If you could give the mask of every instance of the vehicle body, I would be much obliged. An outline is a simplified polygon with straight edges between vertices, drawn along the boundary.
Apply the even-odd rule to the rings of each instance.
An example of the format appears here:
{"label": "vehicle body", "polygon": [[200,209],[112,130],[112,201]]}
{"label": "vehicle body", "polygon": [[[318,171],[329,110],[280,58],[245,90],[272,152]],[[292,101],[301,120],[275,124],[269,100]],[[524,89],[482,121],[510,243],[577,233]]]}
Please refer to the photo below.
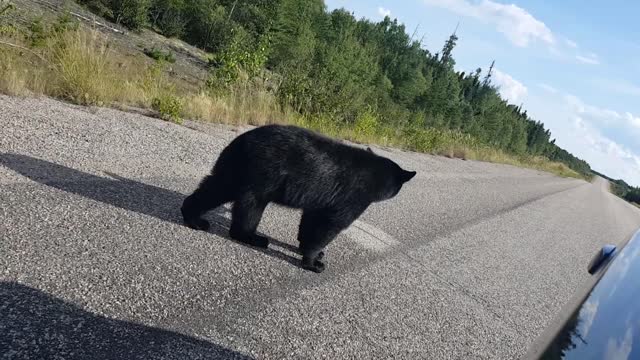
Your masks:
{"label": "vehicle body", "polygon": [[534,344],[524,358],[533,359],[640,359],[640,231],[638,231],[620,251],[609,245],[598,252],[589,266],[588,270],[595,277],[563,310],[560,316]]}

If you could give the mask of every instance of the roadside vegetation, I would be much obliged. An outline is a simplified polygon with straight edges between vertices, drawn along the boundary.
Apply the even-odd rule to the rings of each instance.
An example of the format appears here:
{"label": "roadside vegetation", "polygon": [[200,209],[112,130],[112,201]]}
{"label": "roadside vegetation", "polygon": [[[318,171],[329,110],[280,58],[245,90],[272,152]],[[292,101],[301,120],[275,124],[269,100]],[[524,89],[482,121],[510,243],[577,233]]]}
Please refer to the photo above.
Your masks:
{"label": "roadside vegetation", "polygon": [[197,91],[186,91],[170,70],[176,59],[172,52],[150,46],[138,57],[124,56],[97,30],[77,23],[66,14],[49,23],[36,18],[28,27],[11,23],[13,7],[0,1],[0,92],[15,95],[46,95],[85,105],[112,106],[122,104],[153,109],[164,119],[180,123],[184,118],[232,124],[292,123],[356,142],[371,143],[458,158],[498,162],[553,172],[562,176],[589,177],[589,165],[556,145],[542,123],[530,118],[522,106],[511,104],[502,99],[492,81],[493,65],[467,73],[455,71],[453,53],[458,37],[453,33],[439,53],[432,54],[397,21],[386,18],[380,22],[356,19],[345,10],[327,11],[322,0],[81,0],[82,4],[98,15],[136,31],[147,28],[169,37],[176,37],[208,52],[208,77],[201,79]]}
{"label": "roadside vegetation", "polygon": [[635,205],[640,207],[640,187],[634,187],[630,185],[623,180],[619,179],[613,179],[603,174],[593,171],[594,174],[602,177],[606,179],[610,182],[611,192],[616,195]]}

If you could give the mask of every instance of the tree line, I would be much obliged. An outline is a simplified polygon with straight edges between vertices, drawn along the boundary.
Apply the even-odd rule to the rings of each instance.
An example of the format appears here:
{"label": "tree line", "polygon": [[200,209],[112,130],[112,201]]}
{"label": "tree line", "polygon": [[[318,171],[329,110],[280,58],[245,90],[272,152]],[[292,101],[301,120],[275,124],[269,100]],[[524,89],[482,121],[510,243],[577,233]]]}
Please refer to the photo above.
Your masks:
{"label": "tree line", "polygon": [[634,187],[630,185],[623,180],[619,179],[613,179],[609,177],[594,170],[592,170],[593,173],[602,177],[606,179],[610,182],[611,192],[620,197],[630,202],[635,203],[640,205],[640,187]]}
{"label": "tree line", "polygon": [[215,86],[234,81],[239,70],[252,74],[267,71],[279,79],[276,94],[281,104],[292,107],[301,113],[321,114],[339,122],[352,123],[363,113],[375,114],[379,122],[396,127],[430,127],[455,130],[470,135],[482,143],[518,155],[543,156],[563,163],[581,174],[590,174],[590,167],[586,162],[557,146],[543,123],[531,118],[521,106],[510,104],[500,97],[498,89],[492,82],[493,64],[485,71],[479,68],[471,72],[456,71],[453,53],[458,37],[453,33],[438,53],[432,53],[423,47],[420,39],[408,32],[404,25],[387,17],[379,22],[356,18],[344,8],[328,12],[323,0],[80,0],[94,11],[133,29],[149,27],[169,37],[177,37],[212,53],[212,73]]}

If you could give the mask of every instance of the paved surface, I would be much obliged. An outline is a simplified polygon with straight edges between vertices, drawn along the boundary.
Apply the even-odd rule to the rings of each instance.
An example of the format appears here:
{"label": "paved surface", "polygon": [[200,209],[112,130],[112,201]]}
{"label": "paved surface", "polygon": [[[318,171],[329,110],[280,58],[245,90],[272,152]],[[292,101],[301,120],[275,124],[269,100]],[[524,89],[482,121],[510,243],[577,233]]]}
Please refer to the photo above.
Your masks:
{"label": "paved surface", "polygon": [[275,207],[268,208],[259,230],[275,240],[266,252],[227,240],[228,212],[225,208],[209,216],[217,225],[208,233],[192,231],[180,224],[179,206],[184,196],[192,190],[236,132],[226,127],[189,124],[194,129],[112,110],[77,107],[49,100],[0,98],[0,356],[7,358],[127,358],[384,359],[512,359],[521,356],[578,287],[588,280],[585,266],[602,243],[622,244],[640,224],[640,211],[607,193],[607,182],[598,178],[594,184],[506,166],[375,149],[419,173],[394,200],[374,205],[328,248],[328,270],[320,275],[300,270],[294,250],[299,212]]}

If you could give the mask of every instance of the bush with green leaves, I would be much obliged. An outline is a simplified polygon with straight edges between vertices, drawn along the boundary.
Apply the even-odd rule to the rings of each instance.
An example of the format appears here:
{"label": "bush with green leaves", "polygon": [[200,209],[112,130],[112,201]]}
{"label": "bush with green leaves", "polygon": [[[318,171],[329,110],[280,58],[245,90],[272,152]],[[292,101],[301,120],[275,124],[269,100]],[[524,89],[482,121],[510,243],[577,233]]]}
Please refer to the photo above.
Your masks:
{"label": "bush with green leaves", "polygon": [[145,48],[143,51],[146,55],[153,59],[157,61],[172,63],[175,63],[176,60],[174,54],[170,51],[164,51],[158,48],[154,47],[150,49]]}
{"label": "bush with green leaves", "polygon": [[45,45],[46,40],[48,36],[47,29],[42,19],[43,18],[36,18],[29,24],[27,28],[29,33],[28,32],[28,37],[31,47],[40,47]]}
{"label": "bush with green leaves", "polygon": [[160,115],[162,119],[174,122],[180,124],[182,123],[181,112],[182,114],[183,104],[181,99],[173,95],[167,94],[162,94],[152,100],[152,108],[157,111]]}
{"label": "bush with green leaves", "polygon": [[167,37],[180,37],[184,35],[185,31],[185,24],[187,20],[185,16],[186,3],[185,0],[152,0],[152,3],[149,14],[151,25],[159,30],[160,33]]}
{"label": "bush with green leaves", "polygon": [[191,43],[196,45],[208,51],[217,52],[224,49],[232,37],[232,33],[233,23],[228,20],[228,14],[226,8],[222,6],[215,0],[189,0],[185,8],[185,15],[188,20],[186,26],[184,38]]}
{"label": "bush with green leaves", "polygon": [[51,24],[45,24],[41,16],[35,19],[27,26],[28,33],[27,37],[32,47],[41,47],[45,45],[48,39],[52,36],[63,33],[67,31],[78,29],[79,24],[69,15],[71,14],[65,12],[59,16],[55,22]]}
{"label": "bush with green leaves", "polygon": [[151,4],[151,0],[111,0],[113,15],[116,23],[121,24],[133,30],[139,30],[148,24],[148,15]]}
{"label": "bush with green leaves", "polygon": [[207,82],[207,86],[213,90],[219,90],[232,84],[237,80],[241,73],[245,75],[250,79],[258,75],[264,67],[267,58],[268,46],[268,37],[266,36],[254,42],[245,30],[239,29],[236,33],[229,46],[224,50],[215,55],[209,59],[209,63],[212,67],[210,76]]}
{"label": "bush with green leaves", "polygon": [[368,110],[358,115],[355,122],[354,127],[355,132],[359,135],[365,137],[371,137],[375,136],[378,130],[379,126],[378,120],[376,116],[372,111]]}

